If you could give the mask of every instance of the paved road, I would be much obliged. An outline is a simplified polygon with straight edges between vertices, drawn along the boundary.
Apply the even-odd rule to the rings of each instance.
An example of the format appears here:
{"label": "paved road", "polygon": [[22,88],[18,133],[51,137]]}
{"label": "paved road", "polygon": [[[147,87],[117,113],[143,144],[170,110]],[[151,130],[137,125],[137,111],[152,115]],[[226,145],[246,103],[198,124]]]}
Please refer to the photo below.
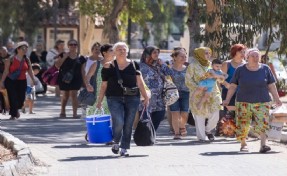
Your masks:
{"label": "paved road", "polygon": [[[161,125],[157,135],[158,140],[156,145],[149,147],[137,147],[133,142],[130,152],[131,157],[123,158],[112,154],[109,146],[102,145],[88,144],[84,141],[85,127],[85,123],[83,119],[59,119],[58,116],[60,107],[60,103],[59,99],[52,96],[38,97],[35,110],[36,114],[32,115],[24,114],[19,120],[13,121],[7,120],[8,116],[1,116],[1,129],[12,134],[21,139],[29,145],[33,155],[37,160],[39,165],[26,175],[73,176],[126,176],[130,175],[135,176],[184,176],[188,175],[199,176],[214,176],[223,175],[240,176],[244,175],[249,176],[286,176],[287,172],[287,146],[273,142],[269,142],[272,149],[271,153],[263,154],[258,153],[260,142],[254,138],[248,141],[250,153],[239,153],[239,143],[233,138],[219,138],[213,143],[208,142],[204,143],[196,141],[194,128],[189,126],[188,129],[189,134],[184,140],[174,141],[169,133],[167,122],[165,120]],[[72,108],[68,108],[68,112]]]}

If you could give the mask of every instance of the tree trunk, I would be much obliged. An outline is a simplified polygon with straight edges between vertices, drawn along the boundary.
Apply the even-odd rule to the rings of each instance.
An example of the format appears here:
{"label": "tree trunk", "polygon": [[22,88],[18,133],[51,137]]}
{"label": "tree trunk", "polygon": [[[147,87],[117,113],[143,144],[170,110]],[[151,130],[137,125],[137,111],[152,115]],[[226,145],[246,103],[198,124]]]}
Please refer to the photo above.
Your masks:
{"label": "tree trunk", "polygon": [[207,20],[205,28],[205,34],[207,38],[207,43],[206,45],[212,49],[213,53],[212,52],[213,57],[218,57],[219,53],[218,54],[218,49],[220,49],[221,45],[221,23],[222,25],[221,16],[221,12],[220,8],[223,2],[220,0],[205,0],[206,4],[207,16]]}
{"label": "tree trunk", "polygon": [[94,42],[95,27],[95,23],[94,20],[89,17],[84,15],[80,15],[80,41],[79,41],[81,46],[80,49],[81,47],[80,53],[85,55],[90,54],[91,54],[90,50],[92,45],[92,42]]}
{"label": "tree trunk", "polygon": [[109,16],[105,18],[104,26],[104,30],[103,33],[104,37],[103,38],[107,37],[108,38],[110,43],[115,43],[119,41],[119,35],[118,22],[118,18],[120,13],[123,9],[127,1],[128,0],[113,0],[113,10],[112,10],[110,15]]}
{"label": "tree trunk", "polygon": [[188,9],[189,17],[187,21],[188,29],[189,27],[190,41],[189,52],[189,56],[193,56],[194,54],[194,49],[199,47],[200,46],[199,39],[198,41],[200,34],[200,30],[199,13],[198,0],[189,0],[188,3]]}

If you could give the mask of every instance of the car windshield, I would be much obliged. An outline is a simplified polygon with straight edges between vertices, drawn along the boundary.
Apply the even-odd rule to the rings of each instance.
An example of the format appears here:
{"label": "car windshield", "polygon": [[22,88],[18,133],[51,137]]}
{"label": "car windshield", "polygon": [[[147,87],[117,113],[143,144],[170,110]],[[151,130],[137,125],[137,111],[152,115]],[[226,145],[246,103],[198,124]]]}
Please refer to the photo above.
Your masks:
{"label": "car windshield", "polygon": [[282,63],[276,58],[274,59],[272,59],[272,63],[276,71],[281,72],[283,72],[285,68],[284,67]]}

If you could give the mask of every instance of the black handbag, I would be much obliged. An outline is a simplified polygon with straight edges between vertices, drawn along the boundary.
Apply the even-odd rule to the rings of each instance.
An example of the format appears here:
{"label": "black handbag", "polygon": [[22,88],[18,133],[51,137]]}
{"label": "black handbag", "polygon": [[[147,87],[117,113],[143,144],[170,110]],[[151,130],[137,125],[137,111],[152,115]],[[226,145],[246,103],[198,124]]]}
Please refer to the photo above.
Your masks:
{"label": "black handbag", "polygon": [[97,65],[95,73],[93,76],[92,82],[91,83],[94,89],[94,91],[92,92],[90,92],[85,88],[81,90],[80,91],[79,95],[78,96],[78,102],[79,104],[93,106],[96,101],[97,89],[97,74],[99,69],[100,63],[100,61],[97,61]]}
{"label": "black handbag", "polygon": [[[144,108],[141,115],[138,123],[133,136],[135,144],[138,146],[150,146],[154,144],[155,144],[156,138],[156,132],[153,125],[152,120],[151,120],[149,112]],[[146,119],[143,118],[144,113],[146,113],[148,118]]]}
{"label": "black handbag", "polygon": [[65,84],[70,84],[74,77],[74,70],[77,63],[77,59],[76,61],[74,61],[72,68],[65,73],[64,74],[62,78],[62,82],[67,83]]}

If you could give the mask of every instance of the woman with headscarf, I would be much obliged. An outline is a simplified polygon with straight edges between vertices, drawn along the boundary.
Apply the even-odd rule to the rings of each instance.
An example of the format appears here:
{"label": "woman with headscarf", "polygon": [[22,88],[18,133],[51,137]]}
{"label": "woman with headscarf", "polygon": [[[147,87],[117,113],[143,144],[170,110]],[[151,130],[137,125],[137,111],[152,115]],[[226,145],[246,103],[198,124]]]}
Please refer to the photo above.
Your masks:
{"label": "woman with headscarf", "polygon": [[[162,94],[164,83],[164,82],[163,78],[168,75],[172,75],[173,71],[165,64],[158,58],[160,51],[157,47],[153,46],[149,46],[144,49],[140,62],[140,70],[141,70],[144,81],[151,92],[151,96],[149,106],[148,104],[147,110],[150,114],[155,130],[159,127],[160,123],[164,118],[166,110],[166,106],[163,99]],[[140,115],[143,109],[143,108],[144,107],[140,106],[139,110]]]}
{"label": "woman with headscarf", "polygon": [[[260,63],[260,51],[256,48],[251,48],[246,51],[245,56],[247,63],[238,67],[235,72],[231,80],[231,84],[228,90],[226,98],[222,104],[227,107],[233,95],[236,93],[236,104],[235,102],[236,110],[236,136],[237,140],[241,142],[240,151],[248,152],[248,149],[246,141],[252,117],[254,118],[255,122],[253,129],[256,134],[260,135],[261,142],[260,153],[266,153],[272,149],[266,145],[266,141],[267,137],[266,132],[269,128],[269,113],[271,102],[270,92],[272,96],[274,101],[278,107],[282,105],[275,84],[275,79],[270,68],[265,64]],[[238,86],[241,88],[236,92]]]}
{"label": "woman with headscarf", "polygon": [[[216,127],[219,117],[219,111],[221,108],[221,101],[222,103],[220,91],[216,83],[210,95],[208,100],[204,103],[201,109],[199,110],[196,105],[200,102],[200,98],[204,95],[200,94],[189,100],[189,105],[194,117],[196,129],[196,134],[199,141],[205,141],[207,136],[210,141],[214,141],[214,135],[210,132]],[[210,61],[211,57],[211,49],[207,47],[202,47],[194,49],[194,58],[188,67],[185,79],[186,86],[190,89],[190,97],[198,86],[200,81],[207,78],[205,73],[212,66]],[[205,125],[206,118],[209,122]]]}

